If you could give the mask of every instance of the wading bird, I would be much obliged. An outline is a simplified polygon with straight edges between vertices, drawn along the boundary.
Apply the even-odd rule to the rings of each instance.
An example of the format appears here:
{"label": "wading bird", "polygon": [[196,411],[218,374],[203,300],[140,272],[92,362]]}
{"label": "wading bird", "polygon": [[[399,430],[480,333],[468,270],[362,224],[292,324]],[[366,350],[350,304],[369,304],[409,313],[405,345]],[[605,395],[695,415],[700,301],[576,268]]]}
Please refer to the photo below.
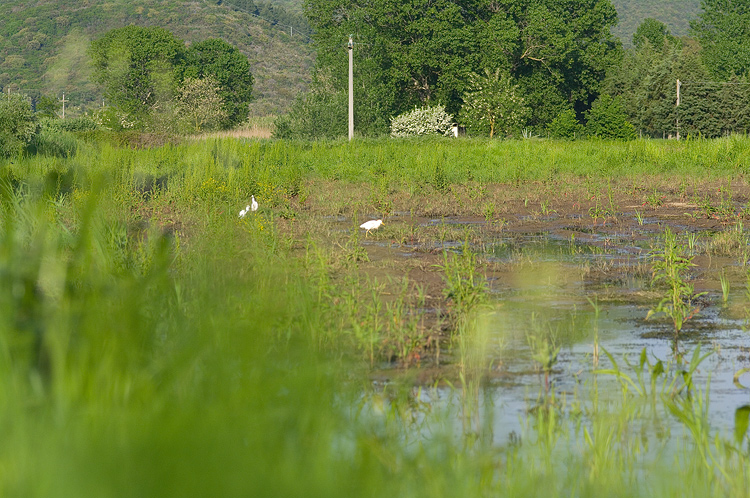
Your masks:
{"label": "wading bird", "polygon": [[247,213],[251,210],[251,206],[249,205],[247,205],[245,209],[241,210],[239,213],[239,218],[244,218]]}
{"label": "wading bird", "polygon": [[253,211],[257,211],[259,206],[257,201],[255,200],[254,195],[250,197],[252,197],[251,206],[248,207]]}
{"label": "wading bird", "polygon": [[366,230],[366,238],[368,233],[369,234],[371,230],[374,230],[378,228],[383,224],[384,224],[382,220],[378,219],[379,220],[371,220],[364,223],[360,225],[360,229],[361,228]]}

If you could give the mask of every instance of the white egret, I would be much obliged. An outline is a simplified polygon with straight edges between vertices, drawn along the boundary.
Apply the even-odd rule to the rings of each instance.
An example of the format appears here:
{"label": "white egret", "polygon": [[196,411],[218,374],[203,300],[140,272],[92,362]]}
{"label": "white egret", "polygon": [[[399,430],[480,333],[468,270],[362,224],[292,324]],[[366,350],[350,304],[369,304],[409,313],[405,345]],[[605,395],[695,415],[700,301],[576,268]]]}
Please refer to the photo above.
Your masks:
{"label": "white egret", "polygon": [[374,230],[380,227],[380,226],[385,223],[380,219],[376,220],[371,220],[364,223],[360,225],[360,229],[361,228],[366,230],[366,236],[371,232],[369,231]]}
{"label": "white egret", "polygon": [[239,214],[239,218],[244,218],[246,214],[250,211],[251,207],[250,205],[247,205],[245,209],[241,210]]}
{"label": "white egret", "polygon": [[255,199],[253,194],[252,199],[251,206],[248,207],[253,211],[257,211],[259,206],[257,201]]}

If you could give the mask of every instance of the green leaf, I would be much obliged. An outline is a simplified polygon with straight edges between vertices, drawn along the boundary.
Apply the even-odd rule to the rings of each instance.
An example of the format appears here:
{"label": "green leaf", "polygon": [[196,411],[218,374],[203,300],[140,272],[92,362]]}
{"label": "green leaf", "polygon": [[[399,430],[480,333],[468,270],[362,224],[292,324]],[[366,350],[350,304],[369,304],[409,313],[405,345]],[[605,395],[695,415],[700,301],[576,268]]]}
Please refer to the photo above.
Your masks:
{"label": "green leaf", "polygon": [[740,370],[735,373],[733,378],[733,382],[735,386],[741,389],[747,389],[749,388],[741,384],[739,380],[740,376],[741,376],[746,373],[750,373],[750,368],[745,368]]}
{"label": "green leaf", "polygon": [[750,425],[750,405],[744,405],[735,410],[735,438],[738,444],[742,443]]}

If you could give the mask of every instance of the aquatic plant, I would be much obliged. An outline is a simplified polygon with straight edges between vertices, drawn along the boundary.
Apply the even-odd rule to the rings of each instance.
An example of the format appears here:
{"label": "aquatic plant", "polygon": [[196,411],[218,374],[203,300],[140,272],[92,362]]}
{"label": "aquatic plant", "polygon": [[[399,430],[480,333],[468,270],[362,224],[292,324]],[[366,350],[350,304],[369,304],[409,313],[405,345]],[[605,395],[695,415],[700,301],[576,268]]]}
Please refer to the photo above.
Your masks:
{"label": "aquatic plant", "polygon": [[488,285],[485,278],[479,271],[477,255],[473,252],[468,243],[465,242],[459,253],[444,250],[443,257],[443,264],[438,267],[443,272],[444,286],[443,293],[446,299],[450,301],[452,314],[455,322],[459,323],[464,320],[481,305],[486,302]]}
{"label": "aquatic plant", "polygon": [[670,228],[666,228],[662,238],[661,248],[652,251],[650,255],[652,260],[652,285],[663,284],[667,289],[665,294],[657,306],[648,311],[647,319],[654,315],[661,314],[668,316],[673,322],[675,334],[679,334],[685,322],[699,312],[699,308],[693,304],[696,299],[705,293],[695,293],[692,285],[688,281],[687,270],[696,265],[692,264],[693,257],[684,255],[684,248]]}

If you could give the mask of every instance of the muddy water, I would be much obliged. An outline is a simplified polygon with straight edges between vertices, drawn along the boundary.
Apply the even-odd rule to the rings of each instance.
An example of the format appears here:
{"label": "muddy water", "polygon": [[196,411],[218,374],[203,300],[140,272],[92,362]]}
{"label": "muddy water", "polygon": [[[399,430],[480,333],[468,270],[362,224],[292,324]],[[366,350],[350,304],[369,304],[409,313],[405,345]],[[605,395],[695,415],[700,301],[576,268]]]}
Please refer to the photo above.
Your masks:
{"label": "muddy water", "polygon": [[[690,233],[698,234],[690,250],[696,264],[688,277],[696,292],[706,292],[695,302],[699,312],[686,322],[676,342],[672,323],[666,317],[645,319],[666,292],[651,285],[651,252],[657,247],[658,235],[666,226],[663,220],[645,218],[620,227],[591,226],[568,219],[554,218],[553,226],[534,231],[504,230],[473,246],[485,262],[492,301],[475,342],[491,373],[478,403],[485,420],[489,413],[496,442],[508,442],[523,431],[530,413],[547,397],[553,394],[559,407],[585,406],[596,382],[599,396],[622,400],[622,387],[614,376],[594,372],[613,369],[608,352],[623,372],[635,380],[640,355],[644,350],[651,365],[661,361],[674,371],[686,368],[696,347],[709,354],[694,374],[695,395],[708,390],[708,420],[712,429],[730,437],[734,427],[734,413],[739,407],[750,404],[750,391],[735,383],[735,373],[750,366],[750,332],[745,332],[750,314],[745,270],[735,256],[707,256],[708,231],[685,224],[672,227],[686,240]],[[442,387],[420,391],[421,400],[437,408],[458,407],[465,401],[460,390]],[[420,257],[419,244],[410,247],[381,240],[367,241],[365,245],[377,257],[389,258],[377,252],[391,247],[390,258],[399,259]],[[533,346],[535,337],[561,348],[546,380]],[[460,251],[463,243],[444,240],[421,252]],[[660,415],[668,430],[681,431],[679,422],[664,409]],[[423,226],[446,224],[471,226],[472,221],[428,219]],[[725,303],[718,278],[722,271],[727,275],[730,290]],[[444,364],[458,364],[460,352],[452,351],[444,355]],[[656,399],[673,395],[662,387],[663,375],[656,384]],[[738,379],[750,387],[750,373]],[[481,231],[483,222],[473,222]]]}
{"label": "muddy water", "polygon": [[[582,242],[583,236],[569,238],[558,234],[533,233],[502,238],[488,248],[487,258],[508,270],[492,281],[492,310],[486,324],[488,336],[483,345],[493,367],[492,394],[495,439],[506,442],[523,431],[524,419],[551,393],[560,405],[586,404],[596,381],[600,395],[621,397],[622,389],[615,377],[594,372],[613,369],[608,352],[626,375],[635,379],[641,353],[645,351],[651,364],[661,361],[675,370],[686,369],[697,346],[709,354],[694,374],[693,383],[700,391],[709,393],[708,420],[712,430],[732,436],[735,410],[750,403],[750,391],[735,383],[735,373],[750,366],[750,332],[746,331],[748,302],[744,272],[729,267],[738,265],[730,258],[712,258],[711,266],[695,267],[691,273],[691,282],[697,291],[707,291],[696,301],[700,311],[685,324],[676,342],[672,324],[666,318],[646,320],[650,309],[657,305],[666,290],[652,287],[648,273],[652,241],[592,233]],[[534,338],[546,340],[559,350],[548,379],[544,378],[540,362],[534,359]],[[734,270],[726,303],[718,283],[718,268]],[[665,411],[663,415],[670,429],[678,432],[680,423]],[[670,391],[662,388],[662,376],[656,384],[656,398],[672,396]],[[738,379],[750,385],[750,373]],[[697,246],[693,249],[699,255],[704,249]],[[649,376],[646,372],[646,384],[650,390]]]}

